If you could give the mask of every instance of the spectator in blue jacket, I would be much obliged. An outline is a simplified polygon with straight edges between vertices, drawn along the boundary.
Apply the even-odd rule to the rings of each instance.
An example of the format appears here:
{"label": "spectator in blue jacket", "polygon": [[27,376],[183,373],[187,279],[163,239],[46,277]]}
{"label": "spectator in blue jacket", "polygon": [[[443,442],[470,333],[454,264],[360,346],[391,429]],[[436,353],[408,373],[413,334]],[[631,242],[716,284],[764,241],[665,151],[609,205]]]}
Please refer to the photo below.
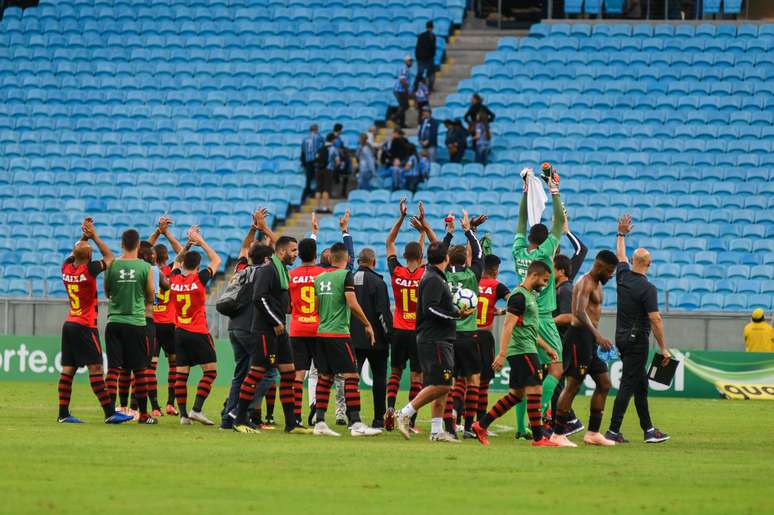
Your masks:
{"label": "spectator in blue jacket", "polygon": [[415,193],[419,184],[421,181],[418,159],[416,152],[416,148],[412,145],[410,155],[402,167],[402,172],[400,188],[409,190],[413,193]]}
{"label": "spectator in blue jacket", "polygon": [[405,128],[405,114],[409,107],[409,100],[413,92],[413,84],[414,80],[412,72],[413,59],[410,55],[406,55],[402,66],[400,67],[393,90],[395,98],[398,102],[398,107],[393,116],[393,120],[401,128]]}
{"label": "spectator in blue jacket", "polygon": [[415,102],[415,107],[420,114],[425,107],[429,107],[430,93],[427,81],[424,76],[420,75],[417,80],[414,96]]}
{"label": "spectator in blue jacket", "polygon": [[436,162],[436,157],[438,141],[438,136],[439,122],[432,117],[431,107],[427,106],[421,111],[421,119],[418,130],[418,139],[421,149],[427,151],[430,162]]}
{"label": "spectator in blue jacket", "polygon": [[463,127],[461,121],[457,119],[454,120],[448,119],[444,121],[447,132],[445,142],[450,158],[450,162],[457,163],[461,163],[464,157],[467,146],[467,132]]}
{"label": "spectator in blue jacket", "polygon": [[341,183],[341,197],[346,199],[348,185],[352,170],[351,154],[349,149],[346,146],[341,136],[344,126],[340,123],[336,123],[333,128],[334,142],[334,146],[338,150],[340,159],[338,167],[334,171],[334,182],[338,184]]}
{"label": "spectator in blue jacket", "polygon": [[306,138],[302,142],[300,155],[302,167],[304,168],[306,179],[305,187],[302,196],[304,200],[313,193],[311,186],[314,180],[316,171],[316,160],[318,151],[324,146],[324,140],[318,132],[318,126],[314,124],[310,126],[310,131]]}

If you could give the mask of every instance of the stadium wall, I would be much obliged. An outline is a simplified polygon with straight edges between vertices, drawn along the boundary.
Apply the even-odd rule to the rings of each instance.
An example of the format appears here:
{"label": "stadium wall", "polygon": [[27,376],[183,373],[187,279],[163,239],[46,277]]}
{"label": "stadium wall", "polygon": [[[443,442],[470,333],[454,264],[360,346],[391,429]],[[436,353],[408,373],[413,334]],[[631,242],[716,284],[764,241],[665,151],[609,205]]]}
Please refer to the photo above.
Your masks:
{"label": "stadium wall", "polygon": [[[670,347],[694,350],[737,351],[743,350],[742,330],[750,317],[745,313],[723,314],[688,312],[663,313],[667,342]],[[0,298],[0,335],[21,336],[58,336],[67,311],[67,302],[59,299],[7,298]],[[228,338],[228,319],[218,314],[212,305],[208,305],[208,318],[213,337],[218,338]],[[604,312],[600,323],[603,333],[612,336],[615,328],[615,312]],[[101,334],[104,334],[107,309],[106,301],[102,301],[99,308],[100,314],[99,321]],[[495,323],[495,331],[499,334],[502,317],[498,317]]]}

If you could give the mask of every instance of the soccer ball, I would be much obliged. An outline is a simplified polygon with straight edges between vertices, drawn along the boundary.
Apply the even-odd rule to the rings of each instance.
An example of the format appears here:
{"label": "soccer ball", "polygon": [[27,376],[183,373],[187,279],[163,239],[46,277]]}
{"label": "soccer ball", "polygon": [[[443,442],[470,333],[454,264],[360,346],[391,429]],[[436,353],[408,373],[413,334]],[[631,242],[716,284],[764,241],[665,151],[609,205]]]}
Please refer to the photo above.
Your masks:
{"label": "soccer ball", "polygon": [[474,308],[477,306],[478,295],[473,291],[469,289],[464,288],[460,288],[454,293],[453,298],[453,302],[460,310],[464,310]]}

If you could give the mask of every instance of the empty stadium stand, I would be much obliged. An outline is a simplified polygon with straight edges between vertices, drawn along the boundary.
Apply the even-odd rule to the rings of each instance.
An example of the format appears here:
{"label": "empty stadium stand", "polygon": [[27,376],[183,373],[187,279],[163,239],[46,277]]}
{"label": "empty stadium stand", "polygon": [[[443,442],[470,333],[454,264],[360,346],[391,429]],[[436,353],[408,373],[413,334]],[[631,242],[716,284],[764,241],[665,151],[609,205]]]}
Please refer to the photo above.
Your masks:
{"label": "empty stadium stand", "polygon": [[[490,164],[443,164],[413,198],[424,201],[436,220],[463,207],[490,215],[486,228],[492,234],[496,252],[504,259],[504,281],[515,285],[510,249],[520,189],[519,169],[550,160],[562,173],[562,189],[574,229],[594,252],[613,246],[616,217],[630,211],[637,223],[630,244],[651,248],[654,258],[653,277],[670,309],[733,311],[774,307],[774,24],[697,24],[553,23],[535,25],[526,38],[502,38],[500,45],[446,103],[434,113],[436,118],[462,118],[472,93],[479,90],[496,116]],[[394,221],[396,200],[409,192],[354,192],[349,201],[363,244],[383,246],[384,230]],[[615,291],[611,283],[606,289],[606,306],[615,304]]]}
{"label": "empty stadium stand", "polygon": [[128,0],[79,0],[60,2],[43,0],[35,9],[6,8],[0,27],[0,268],[5,280],[0,282],[0,295],[63,295],[58,264],[78,236],[78,223],[86,212],[96,218],[99,231],[115,251],[121,230],[131,226],[149,234],[155,218],[166,212],[175,215],[179,233],[187,224],[200,223],[206,237],[221,254],[235,256],[250,212],[258,205],[268,205],[274,220],[284,220],[290,207],[300,203],[304,180],[297,163],[300,140],[313,121],[327,132],[336,121],[345,124],[344,138],[353,146],[357,135],[386,114],[396,70],[403,55],[413,51],[416,36],[428,19],[434,19],[437,33],[444,35],[463,18],[464,0],[424,0],[420,2],[288,0],[177,0],[142,4]]}

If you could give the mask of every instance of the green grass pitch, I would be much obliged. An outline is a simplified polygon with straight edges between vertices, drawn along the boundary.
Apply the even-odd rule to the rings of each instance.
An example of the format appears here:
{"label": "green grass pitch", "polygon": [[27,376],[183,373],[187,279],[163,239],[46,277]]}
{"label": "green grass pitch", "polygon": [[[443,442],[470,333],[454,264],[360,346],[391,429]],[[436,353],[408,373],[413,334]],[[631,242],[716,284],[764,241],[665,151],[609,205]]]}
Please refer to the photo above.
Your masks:
{"label": "green grass pitch", "polygon": [[[202,426],[181,427],[176,418],[162,417],[160,426],[107,426],[101,423],[101,412],[87,384],[75,383],[72,412],[89,423],[80,426],[56,424],[56,384],[0,382],[0,513],[103,514],[174,513],[291,513],[298,514],[565,513],[569,514],[748,513],[774,513],[771,484],[774,468],[774,405],[764,402],[673,399],[651,399],[652,414],[660,427],[674,436],[662,445],[643,445],[633,404],[622,429],[633,443],[613,448],[533,449],[525,441],[516,442],[505,428],[488,449],[471,440],[458,445],[428,443],[426,433],[406,442],[396,432],[369,439],[298,436],[266,431],[258,435],[243,435]],[[204,410],[215,419],[226,390],[216,387]],[[580,396],[574,405],[585,421],[589,399]],[[364,392],[364,420],[370,420],[370,397]],[[430,412],[420,412],[420,423],[426,431]],[[498,422],[513,426],[512,412]],[[604,422],[606,427],[611,407],[609,403]],[[399,406],[407,396],[400,392]]]}

